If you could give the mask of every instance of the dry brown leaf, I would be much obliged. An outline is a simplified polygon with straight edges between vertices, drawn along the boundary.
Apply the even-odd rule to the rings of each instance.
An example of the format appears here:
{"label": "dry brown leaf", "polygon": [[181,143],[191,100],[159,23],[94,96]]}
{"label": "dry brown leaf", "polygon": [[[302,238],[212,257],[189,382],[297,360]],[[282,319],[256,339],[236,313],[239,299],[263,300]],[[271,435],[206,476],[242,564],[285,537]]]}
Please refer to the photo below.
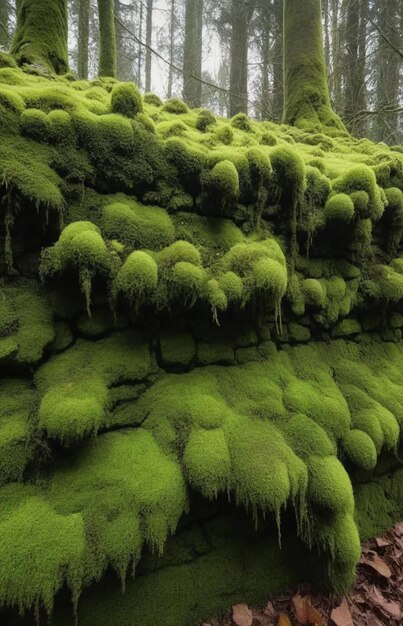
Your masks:
{"label": "dry brown leaf", "polygon": [[246,604],[237,604],[232,607],[232,618],[236,626],[252,626],[253,621],[253,617],[252,612]]}
{"label": "dry brown leaf", "polygon": [[378,547],[383,547],[390,546],[392,542],[384,538],[376,538],[375,540]]}
{"label": "dry brown leaf", "polygon": [[322,626],[323,622],[323,618],[321,614],[312,606],[309,596],[301,597],[298,593],[292,599],[292,601],[296,615],[297,620],[303,625],[316,624],[314,625]]}
{"label": "dry brown leaf", "polygon": [[332,610],[331,615],[331,619],[336,626],[354,626],[352,618],[348,604],[346,598],[344,598],[340,606]]}
{"label": "dry brown leaf", "polygon": [[291,622],[289,618],[285,613],[281,613],[278,620],[277,625],[278,626],[292,626]]}
{"label": "dry brown leaf", "polygon": [[276,615],[276,610],[275,610],[272,602],[270,600],[267,604],[265,609],[264,610],[264,614],[268,616],[270,618],[274,619]]}
{"label": "dry brown leaf", "polygon": [[362,558],[361,563],[370,567],[382,576],[386,578],[391,578],[392,573],[389,567],[383,559],[378,556],[379,555],[374,554],[369,558]]}
{"label": "dry brown leaf", "polygon": [[402,618],[402,611],[399,604],[396,602],[386,602],[380,607],[392,617],[399,620]]}

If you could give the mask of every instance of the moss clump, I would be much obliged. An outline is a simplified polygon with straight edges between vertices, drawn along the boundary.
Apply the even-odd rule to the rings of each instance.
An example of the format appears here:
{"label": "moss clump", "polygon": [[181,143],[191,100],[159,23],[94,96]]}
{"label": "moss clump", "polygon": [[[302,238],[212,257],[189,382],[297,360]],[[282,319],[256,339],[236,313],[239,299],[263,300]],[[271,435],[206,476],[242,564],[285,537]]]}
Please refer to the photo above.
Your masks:
{"label": "moss clump", "polygon": [[148,93],[144,94],[144,102],[147,104],[157,107],[162,107],[163,103],[161,99],[157,94],[151,93]]}
{"label": "moss clump", "polygon": [[216,118],[209,110],[205,109],[200,111],[197,117],[196,124],[197,129],[202,132],[206,132],[210,125],[216,124]]}
{"label": "moss clump", "polygon": [[309,502],[320,510],[329,510],[335,513],[347,513],[352,514],[354,507],[354,502],[352,486],[346,471],[338,459],[332,456],[323,456],[325,457],[311,456],[308,461],[309,474],[308,491]]}
{"label": "moss clump", "polygon": [[228,271],[220,277],[219,282],[219,286],[223,291],[226,297],[229,302],[240,301],[242,300],[243,292],[243,286],[242,279],[238,275],[231,271]]}
{"label": "moss clump", "polygon": [[358,165],[350,168],[342,177],[333,180],[333,188],[336,192],[349,194],[356,192],[365,192],[368,196],[368,203],[366,212],[362,211],[364,203],[364,195],[354,197],[356,201],[360,203],[359,211],[362,218],[370,218],[375,221],[379,220],[383,213],[384,209],[384,203],[382,200],[381,193],[376,181],[375,175],[372,169],[365,165]]}
{"label": "moss clump", "polygon": [[113,89],[111,95],[111,113],[117,113],[129,118],[134,119],[138,113],[143,113],[143,103],[141,95],[135,84],[131,83],[118,83]]}
{"label": "moss clump", "polygon": [[221,143],[225,144],[226,145],[230,145],[233,141],[234,137],[234,133],[232,129],[229,125],[224,125],[219,127],[216,133],[217,137]]}
{"label": "moss clump", "polygon": [[190,333],[183,332],[165,333],[160,334],[159,339],[160,352],[162,361],[163,364],[169,366],[189,366],[191,362],[196,356],[196,345],[194,340]]}
{"label": "moss clump", "polygon": [[22,112],[20,120],[22,134],[41,142],[46,142],[48,140],[49,132],[49,123],[47,115],[38,109],[28,109]]}
{"label": "moss clump", "polygon": [[134,251],[128,257],[116,276],[115,287],[117,294],[122,294],[128,299],[130,303],[135,305],[137,309],[146,299],[154,294],[157,288],[158,280],[158,268],[156,263],[150,255],[142,251]]}
{"label": "moss clump", "polygon": [[166,112],[178,115],[187,113],[189,109],[185,102],[177,98],[172,98],[165,102],[162,108]]}
{"label": "moss clump", "polygon": [[246,114],[242,113],[237,113],[231,120],[231,126],[239,130],[241,130],[245,132],[253,132],[252,124],[250,119]]}
{"label": "moss clump", "polygon": [[306,304],[317,307],[324,307],[326,300],[326,290],[324,284],[318,280],[313,278],[308,278],[303,281],[301,288]]}
{"label": "moss clump", "polygon": [[328,200],[325,206],[325,215],[327,220],[331,221],[335,220],[344,223],[348,223],[353,219],[355,210],[354,204],[352,198],[346,194],[336,194]]}
{"label": "moss clump", "polygon": [[111,239],[115,239],[132,248],[144,248],[154,250],[159,250],[171,244],[174,240],[174,227],[167,213],[161,207],[146,206],[131,199],[125,199],[125,201],[118,201],[106,205],[103,211],[103,217],[101,225],[102,231],[107,238]]}
{"label": "moss clump", "polygon": [[363,469],[369,471],[375,468],[377,461],[377,451],[374,443],[368,434],[360,430],[355,429],[350,431],[343,440],[343,448],[347,456],[354,464]]}
{"label": "moss clump", "polygon": [[238,173],[233,163],[227,159],[216,164],[211,171],[206,174],[203,179],[203,186],[204,188],[210,196],[219,198],[222,203],[227,205],[233,203],[239,194],[239,180]]}

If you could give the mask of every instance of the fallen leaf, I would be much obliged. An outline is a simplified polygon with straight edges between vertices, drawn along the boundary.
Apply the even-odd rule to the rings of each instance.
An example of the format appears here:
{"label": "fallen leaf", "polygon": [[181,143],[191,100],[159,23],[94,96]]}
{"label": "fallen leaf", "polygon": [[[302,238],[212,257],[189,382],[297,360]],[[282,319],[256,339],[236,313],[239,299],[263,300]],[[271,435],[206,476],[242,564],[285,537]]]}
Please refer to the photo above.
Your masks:
{"label": "fallen leaf", "polygon": [[308,596],[302,597],[298,594],[292,598],[292,601],[296,615],[297,620],[303,625],[316,624],[314,625],[322,626],[323,622],[323,618],[321,614],[313,607]]}
{"label": "fallen leaf", "polygon": [[384,626],[384,625],[376,616],[371,613],[370,613],[366,615],[366,626]]}
{"label": "fallen leaf", "polygon": [[386,578],[390,578],[392,574],[390,569],[384,560],[379,557],[378,555],[374,554],[370,559],[362,558],[361,563],[370,567],[382,576]]}
{"label": "fallen leaf", "polygon": [[376,538],[375,540],[378,547],[384,547],[392,545],[390,544],[392,543],[388,540],[384,538]]}
{"label": "fallen leaf", "polygon": [[265,615],[273,619],[276,615],[276,610],[275,610],[273,605],[272,602],[269,601],[267,604],[265,609],[264,610]]}
{"label": "fallen leaf", "polygon": [[236,626],[252,626],[253,621],[253,617],[252,612],[246,604],[237,604],[232,607],[232,618]]}
{"label": "fallen leaf", "polygon": [[402,616],[402,611],[399,604],[396,602],[385,602],[382,606],[381,608],[394,618],[400,620]]}
{"label": "fallen leaf", "polygon": [[277,625],[278,626],[292,626],[291,622],[289,618],[285,613],[281,613],[278,620]]}
{"label": "fallen leaf", "polygon": [[336,626],[354,626],[352,618],[348,604],[346,598],[344,598],[340,606],[332,610],[331,615],[331,619]]}

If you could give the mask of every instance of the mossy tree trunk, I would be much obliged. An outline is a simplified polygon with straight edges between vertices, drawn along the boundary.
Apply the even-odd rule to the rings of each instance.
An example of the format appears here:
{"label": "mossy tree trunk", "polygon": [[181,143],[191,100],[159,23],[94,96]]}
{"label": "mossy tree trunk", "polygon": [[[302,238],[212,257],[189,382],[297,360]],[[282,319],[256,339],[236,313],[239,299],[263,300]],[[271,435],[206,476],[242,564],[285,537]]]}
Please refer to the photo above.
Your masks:
{"label": "mossy tree trunk", "polygon": [[186,4],[185,21],[184,65],[183,68],[184,75],[183,80],[183,100],[192,107],[201,107],[202,86],[201,82],[196,79],[201,77],[202,71],[202,34],[203,0],[187,0]]}
{"label": "mossy tree trunk", "polygon": [[99,57],[98,72],[99,76],[112,77],[116,76],[117,55],[116,48],[116,37],[114,17],[114,0],[98,0],[99,26]]}
{"label": "mossy tree trunk", "polygon": [[20,0],[17,4],[17,27],[10,51],[20,65],[26,64],[35,65],[43,69],[60,74],[68,72],[67,23],[67,0]]}
{"label": "mossy tree trunk", "polygon": [[173,70],[174,56],[175,34],[175,0],[170,0],[170,54],[170,64],[168,70],[168,77],[167,96],[169,100],[172,97],[173,81]]}
{"label": "mossy tree trunk", "polygon": [[89,0],[80,0],[79,9],[78,39],[78,75],[80,79],[88,79],[88,56],[89,34],[89,14],[90,4]]}
{"label": "mossy tree trunk", "polygon": [[342,122],[332,109],[329,94],[322,36],[321,0],[284,0],[284,121],[289,124],[297,126],[307,131],[346,132]]}

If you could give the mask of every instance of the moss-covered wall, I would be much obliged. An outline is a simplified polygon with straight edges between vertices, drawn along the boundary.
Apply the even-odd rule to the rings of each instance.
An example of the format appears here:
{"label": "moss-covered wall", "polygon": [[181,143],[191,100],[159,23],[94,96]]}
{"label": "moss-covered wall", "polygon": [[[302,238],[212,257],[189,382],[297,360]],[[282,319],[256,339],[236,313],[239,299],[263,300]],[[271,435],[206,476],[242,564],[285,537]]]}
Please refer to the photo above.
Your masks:
{"label": "moss-covered wall", "polygon": [[[52,610],[55,597],[60,624],[71,622],[78,603],[80,623],[188,626],[234,600],[260,601],[263,594],[298,580],[322,581],[335,591],[345,591],[353,581],[362,539],[387,527],[403,514],[403,478],[400,459],[403,416],[403,303],[403,160],[402,149],[250,120],[242,113],[227,121],[173,99],[163,104],[153,93],[142,97],[135,86],[104,77],[93,82],[73,80],[71,76],[45,78],[41,68],[19,69],[11,57],[0,54],[0,192],[2,216],[0,236],[0,536],[0,605],[28,611],[27,621]],[[220,506],[211,515],[231,519],[218,552],[206,537],[205,516],[217,500]],[[191,580],[182,605],[171,601],[182,577]],[[258,553],[272,562],[274,577],[263,577]],[[265,517],[269,526],[254,536],[253,521]],[[298,556],[301,550],[310,565],[299,577]],[[247,533],[235,539],[240,518],[247,527]],[[117,587],[126,583],[126,595],[121,600]],[[195,507],[194,493],[207,499]],[[125,581],[136,565],[137,579]],[[225,580],[223,568],[231,568],[232,578]],[[155,602],[147,602],[152,587]]]}

